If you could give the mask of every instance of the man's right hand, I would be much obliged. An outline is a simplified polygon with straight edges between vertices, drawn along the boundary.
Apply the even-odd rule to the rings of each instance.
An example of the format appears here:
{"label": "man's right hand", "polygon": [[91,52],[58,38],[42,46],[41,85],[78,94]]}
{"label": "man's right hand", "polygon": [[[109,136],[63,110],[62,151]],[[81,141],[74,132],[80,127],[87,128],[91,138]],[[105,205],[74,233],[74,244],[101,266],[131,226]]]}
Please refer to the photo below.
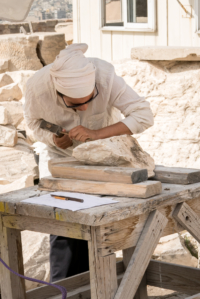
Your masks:
{"label": "man's right hand", "polygon": [[68,135],[64,135],[61,137],[60,138],[55,135],[53,135],[53,140],[55,145],[60,148],[63,149],[65,149],[73,145],[73,143],[71,139],[70,139]]}

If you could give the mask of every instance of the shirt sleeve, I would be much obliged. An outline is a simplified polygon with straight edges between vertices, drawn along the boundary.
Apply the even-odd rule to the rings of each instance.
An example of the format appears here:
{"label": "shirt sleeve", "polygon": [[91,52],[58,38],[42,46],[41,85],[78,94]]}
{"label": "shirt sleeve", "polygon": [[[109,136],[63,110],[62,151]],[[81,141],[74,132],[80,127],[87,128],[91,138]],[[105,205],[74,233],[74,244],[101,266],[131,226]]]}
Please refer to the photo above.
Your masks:
{"label": "shirt sleeve", "polygon": [[114,74],[114,78],[112,87],[111,92],[111,98],[110,96],[111,105],[119,109],[125,117],[122,121],[130,130],[134,134],[142,133],[143,131],[152,126],[153,126],[154,122],[153,118],[153,114],[151,110],[149,102],[146,101],[144,97],[140,97],[131,87],[127,85],[124,79]]}
{"label": "shirt sleeve", "polygon": [[27,87],[25,97],[24,112],[24,116],[27,126],[32,130],[36,140],[42,142],[51,147],[55,146],[54,142],[53,141],[53,134],[42,129],[40,129],[40,124],[42,120],[43,119],[39,118],[40,114],[40,107],[37,103],[34,92],[33,91],[31,87],[27,85]]}

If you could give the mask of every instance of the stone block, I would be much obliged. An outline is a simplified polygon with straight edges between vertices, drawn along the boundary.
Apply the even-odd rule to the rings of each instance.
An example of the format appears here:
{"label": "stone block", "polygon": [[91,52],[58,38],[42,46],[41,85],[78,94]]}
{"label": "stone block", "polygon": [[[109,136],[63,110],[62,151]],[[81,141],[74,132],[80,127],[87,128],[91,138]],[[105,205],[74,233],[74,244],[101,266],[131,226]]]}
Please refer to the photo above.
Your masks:
{"label": "stone block", "polygon": [[16,82],[11,84],[7,85],[0,88],[0,102],[6,101],[19,100],[22,98],[22,94],[21,90]]}
{"label": "stone block", "polygon": [[0,102],[0,110],[2,106],[3,107],[6,108],[7,112],[7,116],[8,120],[7,119],[7,124],[10,124],[16,127],[22,122],[24,118],[23,113],[23,104],[21,102],[15,101],[11,101],[9,102]]}
{"label": "stone block", "polygon": [[8,74],[4,73],[2,74],[0,74],[0,88],[4,86],[8,85],[15,82],[13,80]]}
{"label": "stone block", "polygon": [[0,125],[7,125],[8,123],[8,113],[6,108],[2,106],[0,106]]}
{"label": "stone block", "polygon": [[198,47],[173,47],[169,46],[163,47],[158,46],[154,47],[154,46],[150,47],[146,46],[147,47],[135,47],[131,49],[131,59],[146,60],[152,60],[156,61],[164,60],[185,61],[200,61],[200,48]]}
{"label": "stone block", "polygon": [[10,183],[8,180],[1,178],[0,179],[0,185],[6,185]]}
{"label": "stone block", "polygon": [[9,60],[4,59],[0,59],[0,73],[6,72],[9,68]]}
{"label": "stone block", "polygon": [[26,84],[29,78],[34,75],[36,71],[30,70],[19,70],[21,71],[7,72],[6,71],[6,75],[10,76],[13,81],[13,82],[17,83],[22,92],[23,96],[25,94],[26,86]]}
{"label": "stone block", "polygon": [[43,67],[37,56],[36,50],[39,39],[38,35],[11,34],[6,34],[8,35],[0,35],[0,59],[6,60],[10,60],[9,65],[9,71],[24,70],[38,70]]}
{"label": "stone block", "polygon": [[64,33],[65,35],[65,41],[67,44],[68,45],[72,43],[73,39],[73,22],[66,22],[64,23],[58,23],[55,27],[55,31],[58,33]]}
{"label": "stone block", "polygon": [[31,175],[26,175],[15,181],[11,183],[7,184],[3,186],[0,185],[0,194],[2,194],[16,190],[17,190],[33,186],[34,185],[33,180],[33,176]]}
{"label": "stone block", "polygon": [[17,131],[14,129],[12,129],[8,127],[0,125],[0,145],[3,146],[10,147],[14,147],[16,144],[18,139],[17,135]]}
{"label": "stone block", "polygon": [[88,142],[80,145],[75,148],[72,155],[78,160],[86,164],[93,165],[118,166],[125,167],[131,167],[138,168],[147,169],[149,177],[154,176],[154,172],[155,166],[153,158],[147,153],[143,151],[136,139],[131,136],[127,136],[123,135],[125,136],[120,136]]}

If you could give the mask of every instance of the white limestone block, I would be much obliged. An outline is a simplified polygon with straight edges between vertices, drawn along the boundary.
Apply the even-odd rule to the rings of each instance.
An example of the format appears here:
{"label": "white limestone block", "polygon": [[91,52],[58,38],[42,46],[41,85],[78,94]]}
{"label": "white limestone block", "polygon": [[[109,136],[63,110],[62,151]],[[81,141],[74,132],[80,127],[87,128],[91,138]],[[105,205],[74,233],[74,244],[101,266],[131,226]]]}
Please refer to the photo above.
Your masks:
{"label": "white limestone block", "polygon": [[15,82],[13,80],[8,74],[4,73],[2,74],[0,74],[0,88],[4,86],[8,85]]}
{"label": "white limestone block", "polygon": [[67,45],[70,45],[73,41],[73,22],[66,22],[62,23],[58,23],[55,27],[55,31],[59,33],[64,33],[65,35],[65,43],[66,41]]}
{"label": "white limestone block", "polygon": [[6,108],[2,106],[0,106],[0,125],[7,125],[8,123],[8,113]]}
{"label": "white limestone block", "polygon": [[0,185],[0,194],[2,194],[16,190],[17,190],[33,186],[34,185],[33,180],[33,176],[31,175],[25,175],[19,179],[9,184],[7,184],[3,186]]}
{"label": "white limestone block", "polygon": [[9,60],[5,59],[0,59],[0,73],[2,73],[6,72],[9,68]]}
{"label": "white limestone block", "polygon": [[16,144],[18,139],[17,135],[17,131],[5,126],[0,125],[0,145],[3,146],[10,147],[14,147]]}
{"label": "white limestone block", "polygon": [[18,70],[20,71],[6,72],[6,75],[10,76],[12,78],[13,82],[17,83],[22,92],[23,96],[25,94],[26,86],[26,84],[29,78],[34,75],[36,71],[32,70]]}
{"label": "white limestone block", "polygon": [[0,185],[6,185],[10,183],[9,181],[3,178],[0,178]]}
{"label": "white limestone block", "polygon": [[90,165],[120,166],[147,169],[149,177],[154,176],[154,172],[155,166],[153,158],[147,153],[143,151],[136,139],[131,136],[122,135],[124,136],[118,136],[84,143],[76,147],[73,151],[73,157],[80,161]]}
{"label": "white limestone block", "polygon": [[8,102],[8,101],[6,102],[0,102],[0,108],[2,107],[6,108],[7,112],[8,124],[11,124],[16,127],[22,122],[24,118],[23,111],[23,104],[21,102],[17,101],[12,101]]}
{"label": "white limestone block", "polygon": [[11,84],[7,85],[0,88],[0,102],[6,101],[19,100],[22,98],[22,94],[21,90],[16,82]]}

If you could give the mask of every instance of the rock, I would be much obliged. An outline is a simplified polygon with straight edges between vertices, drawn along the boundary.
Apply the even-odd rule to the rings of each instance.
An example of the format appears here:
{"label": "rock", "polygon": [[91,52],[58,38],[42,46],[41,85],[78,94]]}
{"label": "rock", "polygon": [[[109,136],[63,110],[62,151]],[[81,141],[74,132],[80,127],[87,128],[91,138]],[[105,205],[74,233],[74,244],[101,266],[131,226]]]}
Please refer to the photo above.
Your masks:
{"label": "rock", "polygon": [[6,72],[9,68],[9,60],[4,59],[0,59],[0,73],[2,73]]}
{"label": "rock", "polygon": [[135,47],[131,49],[131,57],[132,59],[145,60],[156,60],[154,61],[162,60],[191,61],[200,61],[200,48],[198,47],[179,47],[165,46],[163,47],[159,46],[153,47],[155,46],[149,46],[143,47],[145,46],[141,47]]}
{"label": "rock", "polygon": [[18,139],[17,132],[16,130],[11,129],[8,127],[0,125],[0,145],[10,147],[12,147],[16,145]]}
{"label": "rock", "polygon": [[154,173],[153,171],[155,167],[154,161],[149,154],[143,151],[136,139],[131,136],[127,136],[123,135],[125,136],[120,136],[88,142],[80,145],[76,147],[73,151],[73,157],[80,161],[90,165],[95,165],[118,166],[130,167],[139,168],[143,168],[148,169],[148,175],[153,177]]}
{"label": "rock", "polygon": [[18,143],[14,146],[16,147],[5,147],[1,146],[0,149],[0,177],[9,181],[12,182],[26,175],[32,175],[35,180],[39,177],[38,167],[35,161],[34,157],[34,153],[32,149],[28,143],[24,140],[20,138],[18,138]]}
{"label": "rock", "polygon": [[14,83],[14,82],[10,76],[8,74],[4,73],[2,74],[0,74],[0,88],[4,86],[8,85],[12,83]]}
{"label": "rock", "polygon": [[52,63],[55,59],[58,54],[59,54],[61,50],[65,49],[65,35],[62,33],[42,32],[38,32],[37,35],[39,35],[39,41],[37,49],[38,53],[38,55],[45,66],[46,65]]}
{"label": "rock", "polygon": [[[49,254],[50,249],[49,240],[49,235],[35,232],[27,231],[23,231],[21,232],[22,238],[23,259],[24,263],[24,271],[26,276],[45,281],[49,282],[50,275]],[[29,281],[25,281],[27,291],[28,290],[35,288],[39,286],[39,284]]]}
{"label": "rock", "polygon": [[154,126],[140,134],[135,136],[144,150],[146,150],[154,159],[158,165],[177,167],[200,168],[200,140],[199,136],[200,128],[200,62],[172,62],[152,63],[129,60],[115,62],[116,74],[122,76],[125,80],[140,96],[144,96],[150,103],[154,116]]}
{"label": "rock", "polygon": [[25,176],[24,176],[17,180],[9,184],[3,185],[5,186],[0,186],[0,194],[2,194],[16,190],[18,190],[24,188],[30,187],[34,185],[33,180],[33,176],[31,175],[27,175]]}
{"label": "rock", "polygon": [[21,90],[18,85],[17,83],[13,83],[11,84],[10,84],[0,88],[0,102],[6,101],[19,100],[22,98],[22,94]]}
{"label": "rock", "polygon": [[22,122],[24,118],[23,113],[23,104],[21,102],[15,101],[12,101],[8,102],[0,102],[0,108],[2,107],[6,108],[7,112],[7,119],[8,117],[7,123],[10,124],[14,125],[16,127]]}
{"label": "rock", "polygon": [[38,70],[43,67],[42,66],[42,65],[39,59],[38,59],[36,51],[37,45],[39,41],[39,36],[37,35],[12,34],[6,34],[4,35],[0,35],[0,59],[6,60],[10,60],[9,62],[8,69],[6,69],[10,71],[23,70]]}
{"label": "rock", "polygon": [[26,84],[29,78],[34,75],[36,71],[30,70],[19,70],[21,71],[7,72],[6,71],[6,75],[10,76],[15,83],[17,83],[22,92],[23,96],[25,94],[26,86]]}
{"label": "rock", "polygon": [[184,242],[180,236],[177,233],[161,238],[154,252],[153,257],[154,259],[163,261],[164,262],[172,263],[192,267],[197,267],[198,263],[198,259],[191,255],[189,251],[184,244]]}
{"label": "rock", "polygon": [[72,43],[73,39],[73,22],[67,22],[63,23],[58,23],[55,27],[55,31],[59,33],[64,33],[65,35],[65,43],[66,41],[67,45],[70,45]]}
{"label": "rock", "polygon": [[21,123],[17,126],[17,129],[24,130],[26,131],[27,138],[29,139],[29,143],[33,144],[34,143],[36,142],[36,139],[34,135],[32,130],[27,126],[25,119],[23,119]]}
{"label": "rock", "polygon": [[4,125],[8,124],[8,113],[6,108],[2,106],[0,106],[0,125]]}

